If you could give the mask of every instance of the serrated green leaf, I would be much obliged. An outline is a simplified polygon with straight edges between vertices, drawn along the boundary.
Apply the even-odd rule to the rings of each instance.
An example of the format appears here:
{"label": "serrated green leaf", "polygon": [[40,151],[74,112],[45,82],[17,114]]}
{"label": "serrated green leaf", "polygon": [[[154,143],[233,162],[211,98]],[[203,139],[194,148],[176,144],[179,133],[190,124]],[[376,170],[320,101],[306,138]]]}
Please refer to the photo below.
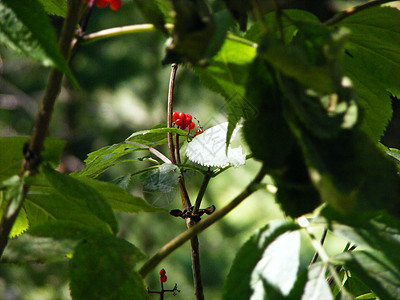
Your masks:
{"label": "serrated green leaf", "polygon": [[176,165],[170,164],[162,164],[151,169],[147,172],[141,175],[140,178],[144,185],[144,188],[149,191],[159,191],[163,193],[168,193],[172,192],[175,188],[179,179],[180,175],[180,170]]}
{"label": "serrated green leaf", "polygon": [[334,258],[339,261],[341,261],[350,269],[352,276],[356,276],[368,285],[380,299],[396,300],[400,294],[400,273],[399,264],[394,264],[378,251],[358,251],[346,252]]}
{"label": "serrated green leaf", "polygon": [[52,15],[61,16],[59,17],[64,17],[66,16],[67,8],[67,1],[65,0],[39,0],[40,2],[43,6],[47,14]]}
{"label": "serrated green leaf", "polygon": [[[20,172],[21,168],[22,161],[24,157],[23,152],[23,148],[25,143],[29,142],[29,137],[23,137],[19,136],[17,137],[4,137],[0,138],[0,182],[5,179]],[[48,162],[56,166],[59,164],[60,157],[66,142],[65,140],[57,139],[47,138],[45,142],[43,151],[41,155],[44,161]]]}
{"label": "serrated green leaf", "polygon": [[165,27],[165,22],[164,15],[162,11],[159,6],[160,2],[161,1],[153,0],[134,0],[134,2],[142,13],[143,17],[153,24],[155,27],[166,35],[168,35],[168,32]]}
{"label": "serrated green leaf", "polygon": [[36,263],[50,263],[66,259],[67,254],[71,252],[76,245],[76,241],[70,240],[56,240],[49,238],[43,238],[35,237],[25,234],[16,239],[11,239],[8,243],[1,260],[2,263],[15,263],[20,264],[25,263],[29,264]]}
{"label": "serrated green leaf", "polygon": [[[279,221],[275,221],[261,229],[248,240],[242,247],[237,254],[230,271],[224,287],[224,291],[222,299],[249,299],[252,295],[261,300],[265,291],[262,278],[280,289],[282,293],[287,294],[293,286],[297,275],[299,259],[299,241],[296,230],[299,228],[297,224],[291,222]],[[283,256],[278,256],[280,251]],[[283,280],[278,279],[283,277]]]}
{"label": "serrated green leaf", "polygon": [[249,64],[252,62],[256,54],[255,48],[250,45],[244,44],[236,41],[226,40],[218,53],[210,61],[206,68],[196,67],[195,71],[204,85],[210,89],[224,97],[227,105],[228,121],[227,141],[229,141],[233,131],[238,121],[243,117],[254,117],[258,112],[255,108],[245,97],[245,85],[247,80]]}
{"label": "serrated green leaf", "polygon": [[162,212],[166,210],[164,210],[153,206],[140,197],[134,196],[125,190],[118,186],[114,184],[97,180],[94,180],[89,178],[79,177],[79,180],[89,185],[101,193],[106,199],[112,208],[114,210],[129,213],[133,213],[142,211],[147,212]]}
{"label": "serrated green leaf", "polygon": [[72,297],[77,300],[90,299],[147,299],[148,295],[142,280],[136,273],[132,274],[132,270],[136,263],[143,258],[143,254],[134,246],[123,240],[115,238],[92,240],[83,241],[75,248],[73,257],[70,262],[69,268],[70,288]]}
{"label": "serrated green leaf", "polygon": [[122,160],[121,158],[125,156],[134,152],[142,149],[137,146],[123,142],[118,144],[114,144],[110,146],[106,146],[100,149],[90,153],[88,155],[84,162],[85,162],[85,168],[81,171],[72,173],[73,176],[85,176],[93,178],[97,177],[110,168],[121,163],[129,162],[133,161],[137,161],[137,159],[132,159]]}
{"label": "serrated green leaf", "polygon": [[0,43],[33,59],[37,60],[45,66],[51,66],[57,68],[64,73],[75,83],[77,82],[60,51],[55,32],[41,4],[36,0],[25,1],[23,0],[3,0],[0,3]]}
{"label": "serrated green leaf", "polygon": [[346,45],[346,54],[344,64],[345,73],[352,79],[361,106],[365,115],[363,119],[362,127],[364,131],[376,141],[381,137],[387,124],[391,117],[392,113],[390,93],[398,97],[400,96],[400,90],[398,82],[400,81],[400,12],[394,8],[376,6],[359,12],[344,19],[334,26],[346,27],[351,31],[349,41]]}
{"label": "serrated green leaf", "polygon": [[92,214],[109,225],[113,233],[118,233],[118,224],[110,206],[101,193],[89,185],[71,176],[66,175],[53,170],[47,167],[42,167],[41,170],[46,177],[50,185],[54,188],[61,198],[65,198],[70,204],[75,203],[77,207],[84,208]]}
{"label": "serrated green leaf", "polygon": [[331,290],[327,282],[326,275],[327,266],[322,264],[313,264],[307,272],[308,279],[301,297],[302,300],[314,300],[323,299],[329,300],[333,299],[333,294],[332,296]]}

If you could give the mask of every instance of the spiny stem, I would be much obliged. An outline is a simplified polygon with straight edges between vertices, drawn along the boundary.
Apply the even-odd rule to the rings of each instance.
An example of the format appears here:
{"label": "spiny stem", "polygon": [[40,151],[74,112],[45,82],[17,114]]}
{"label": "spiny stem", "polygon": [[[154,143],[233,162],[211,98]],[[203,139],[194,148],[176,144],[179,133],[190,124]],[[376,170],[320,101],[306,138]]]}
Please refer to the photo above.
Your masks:
{"label": "spiny stem", "polygon": [[331,26],[350,16],[363,10],[371,7],[380,5],[391,2],[395,2],[395,0],[374,0],[376,1],[371,1],[367,3],[363,4],[353,7],[341,12],[325,22],[324,24],[328,26]]}
{"label": "spiny stem", "polygon": [[[31,140],[30,140],[28,152],[30,157],[34,157],[39,160],[48,131],[49,126],[51,119],[54,106],[59,93],[60,93],[63,73],[53,67],[50,73],[46,89],[42,101],[41,107],[36,118]],[[71,44],[74,34],[76,25],[78,21],[78,11],[82,0],[72,0],[68,2],[68,10],[66,18],[64,22],[62,31],[59,42],[61,52],[65,59],[69,59]],[[28,192],[29,188],[24,183],[22,193],[22,198],[18,203],[17,208],[12,208],[14,203],[14,198],[10,200],[3,214],[0,225],[0,258],[8,242],[8,237],[24,201],[23,201]],[[30,175],[37,173],[38,163],[34,163],[25,157],[21,168],[20,177],[23,177],[26,172]]]}
{"label": "spiny stem", "polygon": [[194,236],[198,234],[225,216],[240,204],[244,200],[253,193],[266,174],[266,168],[263,166],[257,175],[253,180],[244,190],[229,203],[221,209],[215,212],[211,215],[205,219],[201,221],[178,236],[173,239],[165,245],[143,265],[139,271],[140,275],[144,277],[150,272],[166,257]]}

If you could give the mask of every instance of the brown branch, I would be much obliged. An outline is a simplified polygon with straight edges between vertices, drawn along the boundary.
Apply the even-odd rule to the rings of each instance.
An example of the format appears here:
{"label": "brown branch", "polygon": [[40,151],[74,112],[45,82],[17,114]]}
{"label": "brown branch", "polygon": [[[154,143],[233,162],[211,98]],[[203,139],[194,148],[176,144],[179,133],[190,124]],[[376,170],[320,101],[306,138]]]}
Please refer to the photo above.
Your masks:
{"label": "brown branch", "polygon": [[380,5],[391,2],[395,2],[395,0],[374,0],[376,1],[371,1],[367,3],[363,4],[353,7],[341,12],[325,22],[324,21],[324,25],[331,26],[350,16],[363,10],[371,7]]}
{"label": "brown branch", "polygon": [[[169,86],[168,94],[167,115],[167,128],[172,128],[172,119],[173,109],[174,91],[176,72],[178,67],[175,63],[171,65],[171,72]],[[167,134],[168,144],[169,153],[172,164],[176,164],[176,161],[174,151],[174,147],[172,133],[168,132]]]}
{"label": "brown branch", "polygon": [[[53,68],[50,73],[47,86],[42,101],[41,107],[37,115],[31,139],[22,164],[20,175],[22,177],[27,171],[29,175],[34,175],[37,171],[40,160],[40,154],[43,148],[44,142],[47,135],[55,102],[60,92],[63,75],[58,69]],[[82,0],[72,0],[68,2],[68,10],[66,18],[64,22],[62,31],[59,42],[61,52],[65,59],[69,59],[71,45],[78,19],[78,11]],[[13,225],[23,204],[23,200],[28,192],[28,187],[24,184],[22,193],[22,197],[15,208],[15,199],[10,199],[2,217],[0,225],[0,258],[7,244],[9,235]]]}
{"label": "brown branch", "polygon": [[179,235],[173,239],[165,245],[143,265],[139,271],[140,275],[144,277],[151,271],[166,257],[194,236],[198,234],[222,218],[230,212],[255,191],[264,177],[266,173],[266,168],[262,167],[258,174],[248,186],[236,197],[233,200],[220,210],[217,211],[208,217]]}

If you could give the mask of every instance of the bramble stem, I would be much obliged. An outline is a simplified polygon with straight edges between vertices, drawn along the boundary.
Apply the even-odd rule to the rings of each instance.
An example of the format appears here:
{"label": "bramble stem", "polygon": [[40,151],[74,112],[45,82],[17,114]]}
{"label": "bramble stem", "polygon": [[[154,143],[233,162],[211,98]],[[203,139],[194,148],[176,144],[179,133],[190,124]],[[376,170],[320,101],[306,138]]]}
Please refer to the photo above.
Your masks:
{"label": "bramble stem", "polygon": [[[63,73],[57,69],[53,68],[50,73],[46,89],[42,101],[41,107],[36,118],[32,136],[30,141],[28,150],[29,154],[24,160],[21,168],[20,177],[23,177],[26,172],[30,175],[34,175],[37,171],[40,160],[40,155],[42,151],[45,139],[47,135],[55,102],[60,92],[62,83]],[[68,2],[68,11],[64,22],[62,31],[59,42],[61,52],[65,59],[69,59],[71,44],[78,21],[78,14],[81,0],[72,0]],[[22,207],[24,200],[29,188],[24,184],[22,188],[22,198],[18,202],[17,207],[13,207],[15,203],[15,198],[10,200],[3,214],[0,225],[0,258],[8,242],[8,238],[19,212]],[[35,158],[36,162],[31,161],[32,157]]]}
{"label": "bramble stem", "polygon": [[376,1],[371,1],[367,3],[363,4],[353,7],[341,12],[325,22],[323,23],[328,26],[329,26],[333,25],[350,16],[363,10],[371,7],[380,5],[391,2],[395,2],[395,0],[374,0]]}
{"label": "bramble stem", "polygon": [[181,234],[173,239],[165,245],[143,265],[139,271],[140,275],[144,277],[156,267],[161,261],[178,248],[194,236],[198,234],[225,216],[240,204],[244,200],[249,196],[255,191],[266,174],[266,169],[263,165],[256,177],[248,185],[243,191],[224,207],[198,223]]}

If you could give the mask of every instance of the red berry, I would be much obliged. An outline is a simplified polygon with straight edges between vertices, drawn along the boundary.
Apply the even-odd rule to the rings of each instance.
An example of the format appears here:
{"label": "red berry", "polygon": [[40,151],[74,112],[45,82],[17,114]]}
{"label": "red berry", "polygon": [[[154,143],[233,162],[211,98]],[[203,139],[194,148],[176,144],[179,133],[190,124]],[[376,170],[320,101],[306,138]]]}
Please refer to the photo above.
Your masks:
{"label": "red berry", "polygon": [[192,116],[190,114],[186,114],[186,119],[192,121]]}
{"label": "red berry", "polygon": [[166,272],[165,269],[161,269],[159,273],[161,277],[162,276],[165,276]]}
{"label": "red berry", "polygon": [[122,5],[122,4],[121,0],[112,0],[110,4],[110,9],[116,11],[120,9]]}
{"label": "red berry", "polygon": [[204,132],[200,129],[198,129],[197,131],[196,129],[195,135],[198,135],[203,133]]}
{"label": "red berry", "polygon": [[193,130],[195,127],[195,123],[193,122],[191,122],[189,128],[191,130]]}
{"label": "red berry", "polygon": [[178,118],[175,122],[176,125],[179,126],[183,125],[184,123],[183,119]]}
{"label": "red berry", "polygon": [[180,129],[185,130],[186,129],[188,125],[186,124],[182,124],[181,126],[180,124]]}
{"label": "red berry", "polygon": [[186,116],[186,114],[182,112],[180,113],[179,113],[178,117],[180,118],[178,119],[182,119],[185,120]]}
{"label": "red berry", "polygon": [[98,8],[102,8],[106,7],[109,1],[110,0],[97,0],[96,3],[96,4]]}
{"label": "red berry", "polygon": [[179,113],[178,112],[174,112],[172,116],[172,121],[175,122],[179,117],[178,118]]}
{"label": "red berry", "polygon": [[165,274],[164,276],[160,276],[160,281],[164,283],[167,281],[167,277]]}

